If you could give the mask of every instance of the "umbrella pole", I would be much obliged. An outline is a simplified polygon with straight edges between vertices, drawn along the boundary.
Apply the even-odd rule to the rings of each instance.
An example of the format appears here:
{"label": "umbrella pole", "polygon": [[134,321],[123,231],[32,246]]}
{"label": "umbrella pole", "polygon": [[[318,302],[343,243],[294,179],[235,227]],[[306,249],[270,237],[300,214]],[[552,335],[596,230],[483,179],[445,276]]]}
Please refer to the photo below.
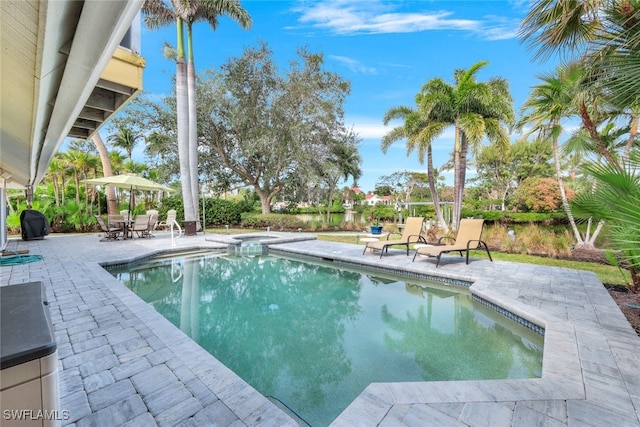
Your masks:
{"label": "umbrella pole", "polygon": [[131,218],[132,200],[133,191],[133,187],[131,185],[130,189],[130,193],[128,209],[128,215],[127,220],[130,220]]}

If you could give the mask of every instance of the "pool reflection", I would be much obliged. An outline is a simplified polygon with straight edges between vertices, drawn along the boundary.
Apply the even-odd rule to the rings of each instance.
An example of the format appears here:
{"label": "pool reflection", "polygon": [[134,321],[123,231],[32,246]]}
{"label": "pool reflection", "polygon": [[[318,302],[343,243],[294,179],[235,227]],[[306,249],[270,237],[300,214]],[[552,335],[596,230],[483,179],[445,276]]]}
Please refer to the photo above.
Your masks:
{"label": "pool reflection", "polygon": [[264,395],[277,397],[313,425],[328,425],[371,382],[538,377],[541,369],[542,338],[472,301],[469,295],[440,287],[427,288],[422,284],[407,283],[396,278],[365,274],[325,265],[273,257],[222,257],[210,255],[160,260],[123,271],[111,271],[114,275],[164,316]]}

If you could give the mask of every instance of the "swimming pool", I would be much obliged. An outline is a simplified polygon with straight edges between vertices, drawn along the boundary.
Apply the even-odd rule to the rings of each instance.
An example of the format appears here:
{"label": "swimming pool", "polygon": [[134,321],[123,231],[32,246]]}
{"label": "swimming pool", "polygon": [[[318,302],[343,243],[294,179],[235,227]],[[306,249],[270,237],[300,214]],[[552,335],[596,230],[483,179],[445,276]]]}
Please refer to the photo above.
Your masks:
{"label": "swimming pool", "polygon": [[111,273],[194,340],[263,394],[282,402],[311,425],[329,425],[370,382],[389,382],[540,377],[542,362],[542,336],[473,301],[466,289],[378,273],[339,268],[327,263],[304,261],[273,256],[229,257],[218,254],[191,254],[147,261],[119,269],[110,269]]}

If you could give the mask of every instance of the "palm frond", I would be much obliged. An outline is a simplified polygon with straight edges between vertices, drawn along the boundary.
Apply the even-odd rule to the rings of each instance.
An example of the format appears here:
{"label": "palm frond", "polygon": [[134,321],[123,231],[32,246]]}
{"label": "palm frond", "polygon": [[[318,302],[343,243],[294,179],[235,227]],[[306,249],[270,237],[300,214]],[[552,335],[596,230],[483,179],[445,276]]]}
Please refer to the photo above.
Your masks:
{"label": "palm frond", "polygon": [[394,128],[388,132],[384,135],[381,141],[381,149],[383,153],[386,153],[391,145],[396,142],[401,140],[407,137],[404,126],[399,126]]}
{"label": "palm frond", "polygon": [[596,180],[597,186],[593,192],[580,194],[572,203],[575,216],[582,218],[587,218],[591,217],[605,220],[608,225],[612,248],[621,252],[626,262],[637,271],[640,267],[640,208],[640,175],[634,172],[639,165],[632,159],[625,168],[620,168],[607,164],[592,163],[585,166],[585,171],[592,175]]}
{"label": "palm frond", "polygon": [[142,6],[141,10],[145,24],[151,29],[157,29],[175,22],[176,16],[173,10],[162,0],[146,0]]}

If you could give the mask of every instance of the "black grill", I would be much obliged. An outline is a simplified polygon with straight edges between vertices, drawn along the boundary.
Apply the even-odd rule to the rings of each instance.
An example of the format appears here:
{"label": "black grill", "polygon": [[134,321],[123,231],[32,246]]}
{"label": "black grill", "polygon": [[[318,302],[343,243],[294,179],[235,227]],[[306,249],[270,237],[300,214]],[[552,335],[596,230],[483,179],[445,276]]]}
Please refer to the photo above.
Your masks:
{"label": "black grill", "polygon": [[29,240],[42,239],[49,234],[50,230],[48,221],[44,214],[35,210],[25,210],[21,212],[20,218],[22,237],[23,240]]}

